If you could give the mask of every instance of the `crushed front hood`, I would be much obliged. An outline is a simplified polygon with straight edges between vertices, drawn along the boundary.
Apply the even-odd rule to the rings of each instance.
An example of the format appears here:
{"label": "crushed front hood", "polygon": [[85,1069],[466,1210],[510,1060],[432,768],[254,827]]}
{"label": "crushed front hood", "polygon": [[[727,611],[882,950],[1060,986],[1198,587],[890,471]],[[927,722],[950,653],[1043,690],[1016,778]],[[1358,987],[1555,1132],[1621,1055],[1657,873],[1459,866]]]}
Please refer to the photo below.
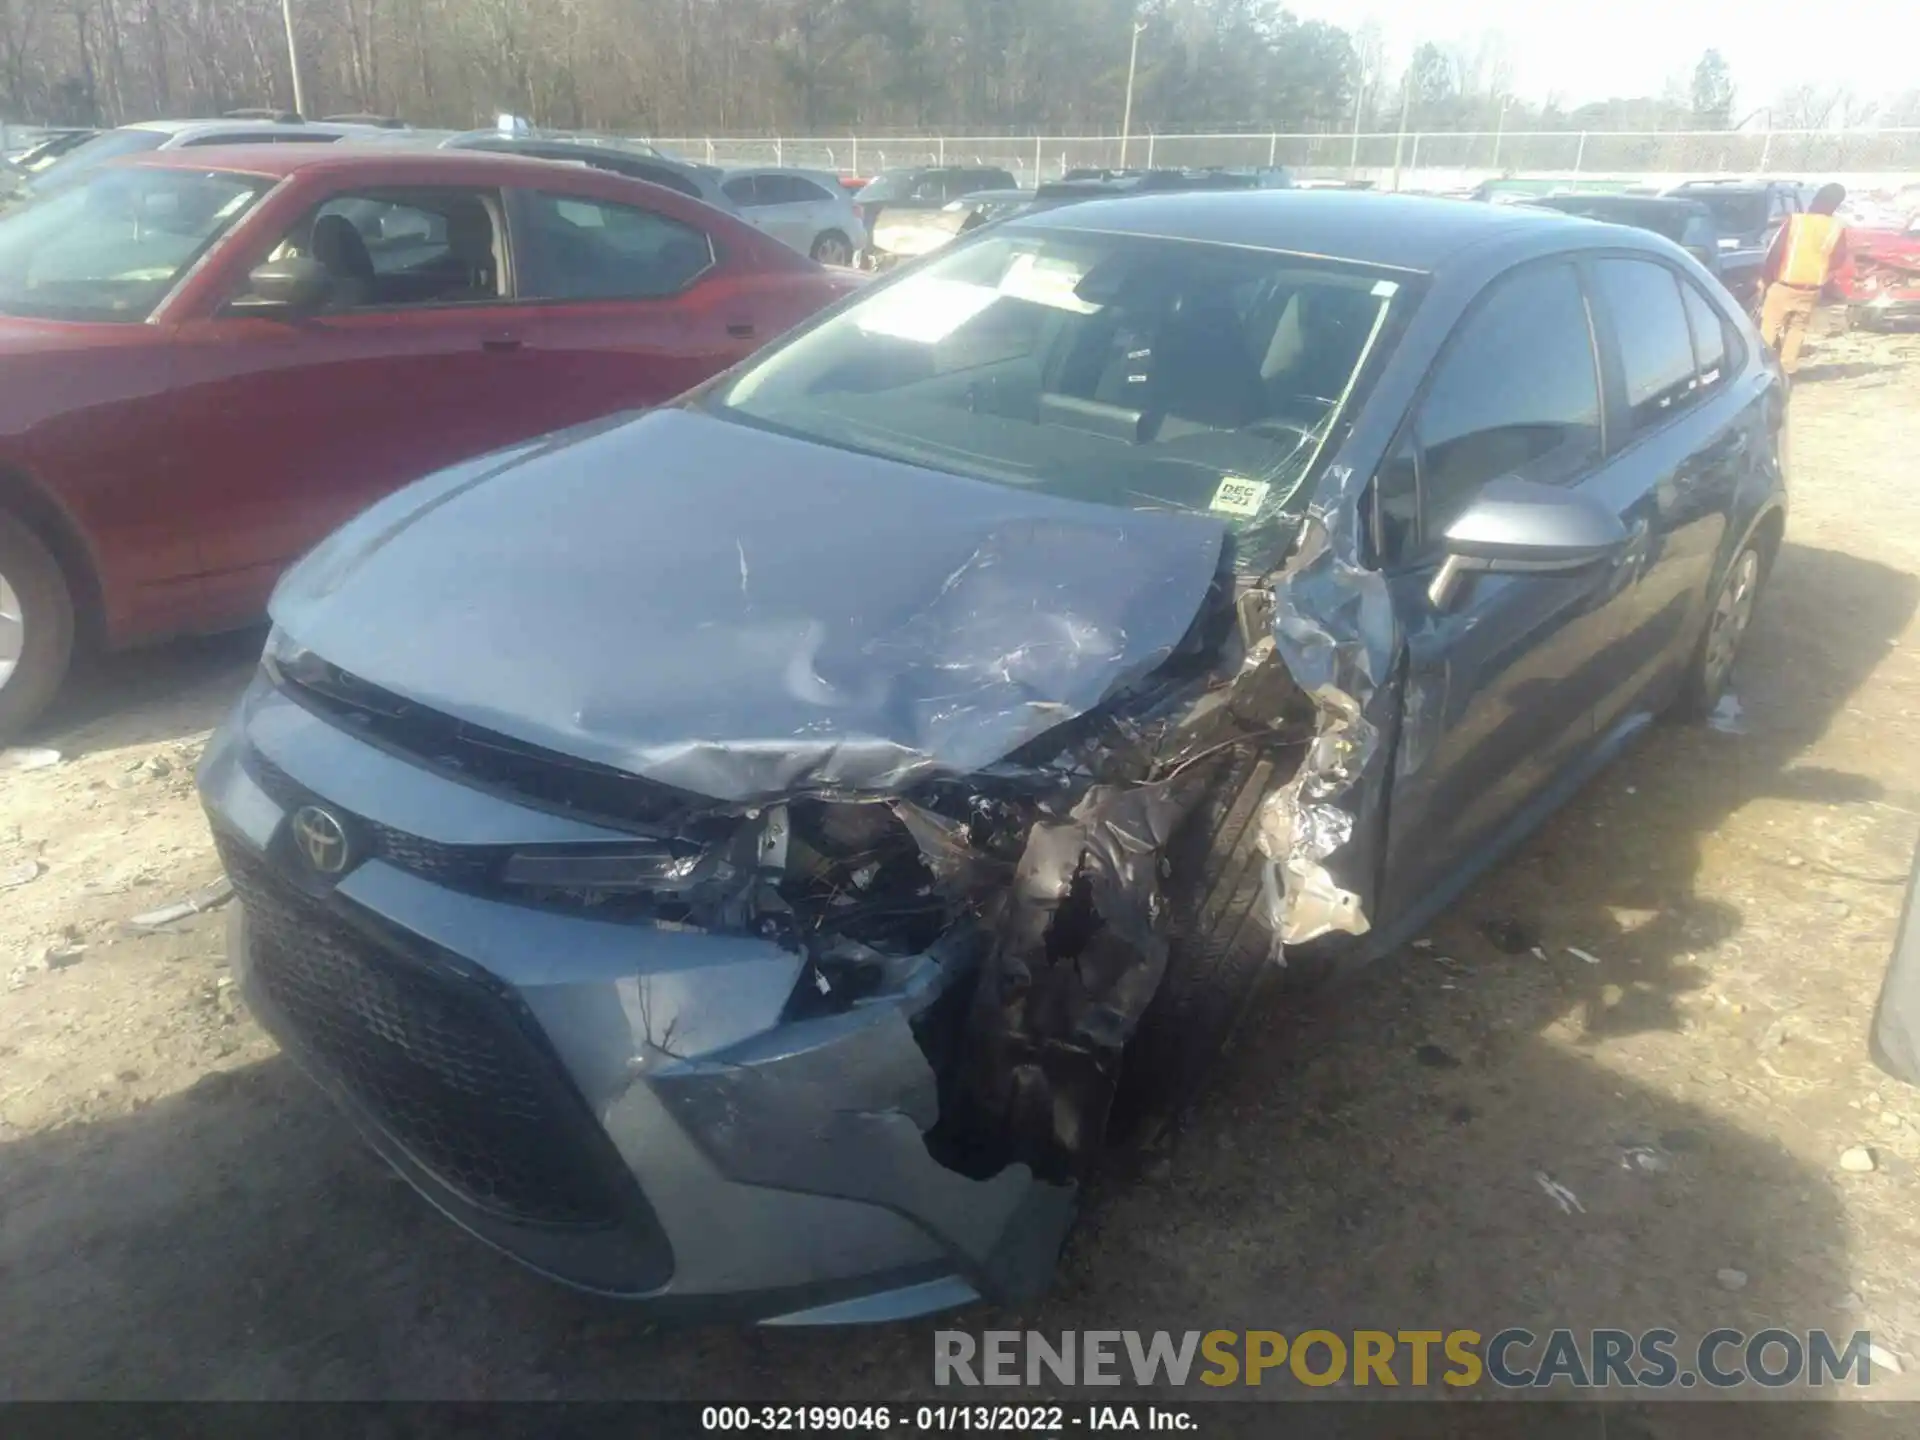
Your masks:
{"label": "crushed front hood", "polygon": [[291,638],[352,675],[472,724],[728,803],[802,792],[881,794],[933,775],[977,772],[1157,668],[1187,634],[1219,570],[1228,531],[1211,517],[1092,506],[844,451],[674,409],[581,429],[429,477],[353,520],[290,573],[273,599],[272,616]]}

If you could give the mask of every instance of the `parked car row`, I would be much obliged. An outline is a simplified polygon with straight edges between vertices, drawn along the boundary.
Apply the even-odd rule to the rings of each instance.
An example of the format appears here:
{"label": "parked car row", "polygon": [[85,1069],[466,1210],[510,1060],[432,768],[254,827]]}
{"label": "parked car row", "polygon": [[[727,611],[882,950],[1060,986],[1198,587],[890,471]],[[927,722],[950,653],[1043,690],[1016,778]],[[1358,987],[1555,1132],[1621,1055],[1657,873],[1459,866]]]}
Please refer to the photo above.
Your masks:
{"label": "parked car row", "polygon": [[42,150],[53,147],[45,165],[22,169],[12,187],[18,199],[53,194],[109,160],[152,151],[254,143],[330,143],[345,139],[366,143],[483,151],[578,164],[661,185],[733,213],[787,245],[827,264],[849,265],[868,240],[859,214],[835,174],[787,167],[717,167],[676,159],[644,142],[494,129],[465,132],[418,130],[381,116],[343,116],[316,123],[269,111],[243,111],[206,121],[153,121],[48,141]]}
{"label": "parked car row", "polygon": [[[1106,169],[1068,170],[1060,179],[1029,190],[1008,187],[973,190],[939,205],[910,201],[890,205],[868,202],[863,189],[860,208],[872,220],[872,246],[860,259],[863,268],[881,270],[929,253],[982,226],[1021,214],[1091,199],[1180,191],[1290,188],[1292,178],[1283,167],[1128,170]],[[942,171],[938,183],[923,178],[914,194],[931,195],[1004,172]]]}

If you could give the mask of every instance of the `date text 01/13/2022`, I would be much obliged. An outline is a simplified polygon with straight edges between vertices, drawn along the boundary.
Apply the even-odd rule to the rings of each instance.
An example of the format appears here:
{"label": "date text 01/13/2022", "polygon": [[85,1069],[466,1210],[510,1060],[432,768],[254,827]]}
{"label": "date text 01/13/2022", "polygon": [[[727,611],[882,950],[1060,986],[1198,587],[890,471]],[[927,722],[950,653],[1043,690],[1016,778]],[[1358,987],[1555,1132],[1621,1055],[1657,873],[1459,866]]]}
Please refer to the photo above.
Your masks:
{"label": "date text 01/13/2022", "polygon": [[920,1433],[967,1432],[1038,1434],[1109,1430],[1192,1431],[1197,1427],[1194,1417],[1184,1409],[1154,1406],[1112,1405],[935,1405],[912,1406],[706,1406],[701,1411],[702,1431],[844,1433],[901,1431]]}

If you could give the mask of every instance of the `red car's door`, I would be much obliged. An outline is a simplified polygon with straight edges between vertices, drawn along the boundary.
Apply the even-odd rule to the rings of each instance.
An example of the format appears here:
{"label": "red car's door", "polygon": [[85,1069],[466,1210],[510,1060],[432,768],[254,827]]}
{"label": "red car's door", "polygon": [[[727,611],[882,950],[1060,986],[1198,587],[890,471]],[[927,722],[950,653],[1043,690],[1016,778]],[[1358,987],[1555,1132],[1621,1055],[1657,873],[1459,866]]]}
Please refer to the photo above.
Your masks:
{"label": "red car's door", "polygon": [[708,208],[664,195],[658,205],[556,187],[513,192],[513,221],[521,297],[531,303],[526,338],[554,426],[663,403],[726,368],[832,299],[842,289],[826,271]]}
{"label": "red car's door", "polygon": [[435,469],[541,432],[545,417],[531,390],[512,291],[500,192],[485,187],[435,186],[330,190],[246,260],[306,256],[325,266],[333,288],[319,312],[298,317],[249,309],[248,262],[210,314],[182,323],[175,343],[175,432],[180,470],[199,470],[207,611],[239,619],[256,612],[283,568],[366,504]]}

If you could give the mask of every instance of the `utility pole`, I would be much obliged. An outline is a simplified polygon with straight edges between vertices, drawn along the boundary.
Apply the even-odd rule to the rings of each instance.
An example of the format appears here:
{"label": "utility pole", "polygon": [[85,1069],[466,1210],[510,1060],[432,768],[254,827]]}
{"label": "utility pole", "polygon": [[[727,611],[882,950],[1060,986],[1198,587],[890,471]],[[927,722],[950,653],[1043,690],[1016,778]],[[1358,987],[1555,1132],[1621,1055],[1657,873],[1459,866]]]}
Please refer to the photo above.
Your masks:
{"label": "utility pole", "polygon": [[1120,169],[1126,169],[1132,105],[1139,39],[1147,25],[1137,22],[1133,24],[1125,96],[1120,153]]}
{"label": "utility pole", "polygon": [[1504,124],[1511,101],[1511,96],[1502,95],[1497,117],[1491,168],[1498,172],[1501,146],[1504,133]]}
{"label": "utility pole", "polygon": [[1363,73],[1356,81],[1356,89],[1349,163],[1349,180],[1356,178],[1363,103],[1366,93],[1365,77]]}
{"label": "utility pole", "polygon": [[304,117],[306,110],[297,47],[292,6],[292,0],[282,0],[282,8],[295,111]]}
{"label": "utility pole", "polygon": [[1403,97],[1397,132],[1393,171],[1392,190],[1397,193],[1400,187],[1402,147],[1406,137],[1410,108],[1413,69],[1410,63],[1403,78]]}

